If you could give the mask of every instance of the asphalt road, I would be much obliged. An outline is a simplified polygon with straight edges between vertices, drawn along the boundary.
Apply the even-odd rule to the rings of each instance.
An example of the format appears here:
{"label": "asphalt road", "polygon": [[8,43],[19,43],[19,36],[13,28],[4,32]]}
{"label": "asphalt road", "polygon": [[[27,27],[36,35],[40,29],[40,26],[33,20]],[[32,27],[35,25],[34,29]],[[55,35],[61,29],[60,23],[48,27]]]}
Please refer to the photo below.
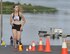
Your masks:
{"label": "asphalt road", "polygon": [[[27,46],[24,46],[24,50],[22,52],[18,52],[20,51],[13,49],[15,48],[11,46],[3,47],[5,46],[0,46],[0,54],[61,54],[61,46],[51,46],[51,50],[53,50],[49,53],[43,52],[39,52],[37,49],[39,47],[36,47],[36,50],[37,51],[33,52],[28,51],[28,52],[25,50]],[[70,54],[70,51],[67,52]]]}

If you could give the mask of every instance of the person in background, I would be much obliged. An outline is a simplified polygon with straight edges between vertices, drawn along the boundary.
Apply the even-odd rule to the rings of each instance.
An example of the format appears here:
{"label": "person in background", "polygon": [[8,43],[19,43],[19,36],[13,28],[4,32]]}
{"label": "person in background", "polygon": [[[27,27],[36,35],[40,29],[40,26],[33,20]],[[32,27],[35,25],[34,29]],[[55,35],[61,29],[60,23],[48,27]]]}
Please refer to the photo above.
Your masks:
{"label": "person in background", "polygon": [[14,43],[14,47],[17,48],[17,46],[21,38],[21,32],[23,29],[23,27],[26,21],[21,11],[21,6],[17,4],[13,6],[13,12],[10,17],[10,23],[12,26],[13,37]]}
{"label": "person in background", "polygon": [[10,40],[10,45],[13,46],[13,37],[11,35]]}

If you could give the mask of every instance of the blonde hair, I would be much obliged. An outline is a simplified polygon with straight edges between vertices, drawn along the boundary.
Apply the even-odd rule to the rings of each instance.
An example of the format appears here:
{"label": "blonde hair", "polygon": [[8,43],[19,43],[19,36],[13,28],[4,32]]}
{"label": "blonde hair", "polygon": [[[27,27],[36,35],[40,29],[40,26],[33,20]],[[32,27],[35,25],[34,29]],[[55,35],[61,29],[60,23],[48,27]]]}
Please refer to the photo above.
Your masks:
{"label": "blonde hair", "polygon": [[15,10],[14,11],[15,6],[18,6],[18,12],[22,12],[22,8],[21,5],[15,4],[13,7],[13,13]]}

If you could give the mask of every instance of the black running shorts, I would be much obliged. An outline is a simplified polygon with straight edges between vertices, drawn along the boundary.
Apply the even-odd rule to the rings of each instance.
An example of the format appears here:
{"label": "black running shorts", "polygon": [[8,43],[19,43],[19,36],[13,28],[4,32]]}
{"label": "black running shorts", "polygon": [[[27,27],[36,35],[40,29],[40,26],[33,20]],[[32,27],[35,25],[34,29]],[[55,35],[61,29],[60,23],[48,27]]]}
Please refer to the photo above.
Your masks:
{"label": "black running shorts", "polygon": [[15,30],[20,31],[21,24],[19,25],[13,24],[12,29],[17,29]]}

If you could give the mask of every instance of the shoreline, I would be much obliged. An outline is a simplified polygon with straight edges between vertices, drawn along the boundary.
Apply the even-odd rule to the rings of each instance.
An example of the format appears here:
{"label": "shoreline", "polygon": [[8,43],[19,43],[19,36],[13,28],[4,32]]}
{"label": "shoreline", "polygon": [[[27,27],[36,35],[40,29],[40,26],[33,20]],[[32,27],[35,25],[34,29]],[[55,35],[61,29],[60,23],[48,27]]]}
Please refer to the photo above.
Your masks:
{"label": "shoreline", "polygon": [[[52,13],[53,14],[57,13],[58,9],[57,11],[57,8],[51,7],[40,6],[36,5],[38,6],[33,6],[32,4],[28,4],[24,3],[25,4],[16,3],[19,4],[21,6],[23,11],[21,12],[26,13],[30,13],[34,14],[43,13],[48,13],[48,14]],[[12,7],[16,4],[14,2],[10,2],[6,1],[8,2],[3,2],[3,14],[10,14],[12,11]]]}

